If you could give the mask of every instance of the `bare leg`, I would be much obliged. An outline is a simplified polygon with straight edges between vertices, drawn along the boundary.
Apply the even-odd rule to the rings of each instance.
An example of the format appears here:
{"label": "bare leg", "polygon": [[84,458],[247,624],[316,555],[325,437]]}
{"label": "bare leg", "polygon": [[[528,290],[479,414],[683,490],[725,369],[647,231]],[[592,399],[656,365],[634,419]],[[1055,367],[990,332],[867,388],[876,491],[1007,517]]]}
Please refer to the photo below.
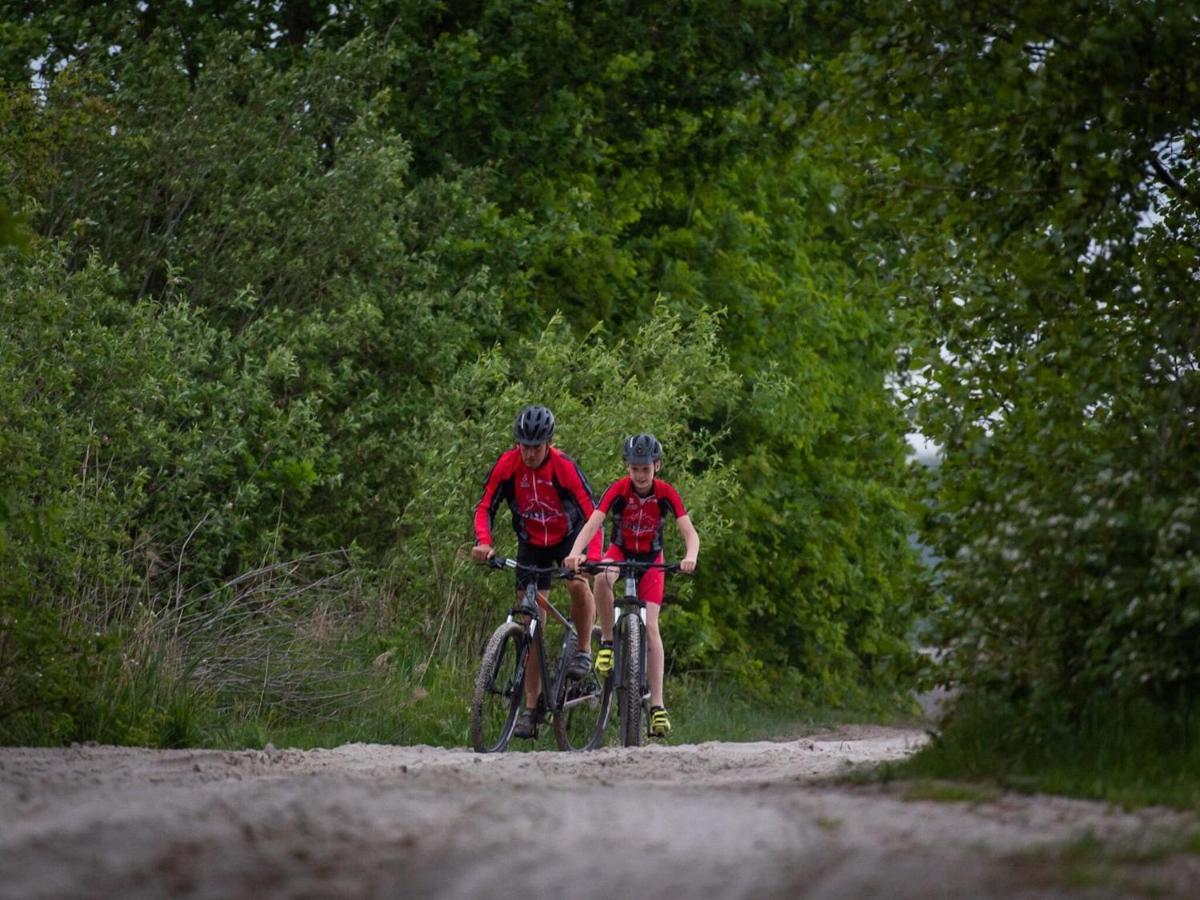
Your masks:
{"label": "bare leg", "polygon": [[[525,704],[528,709],[536,708],[541,689],[541,673],[540,652],[536,641],[532,644],[527,660],[525,680]],[[540,623],[538,627],[544,629],[546,615],[544,610],[539,609],[539,617]],[[545,593],[539,593],[539,601],[544,604],[546,597]]]}
{"label": "bare leg", "polygon": [[655,603],[646,603],[646,618],[648,644],[647,651],[647,676],[650,690],[652,706],[663,706],[664,650],[659,628],[659,617],[661,606]]}
{"label": "bare leg", "polygon": [[613,585],[617,576],[616,569],[606,568],[595,578],[595,603],[603,640],[612,642],[613,638],[615,615],[613,592]]}
{"label": "bare leg", "polygon": [[566,582],[567,590],[571,598],[571,617],[578,636],[578,650],[590,653],[592,628],[595,617],[595,602],[586,578],[580,578]]}

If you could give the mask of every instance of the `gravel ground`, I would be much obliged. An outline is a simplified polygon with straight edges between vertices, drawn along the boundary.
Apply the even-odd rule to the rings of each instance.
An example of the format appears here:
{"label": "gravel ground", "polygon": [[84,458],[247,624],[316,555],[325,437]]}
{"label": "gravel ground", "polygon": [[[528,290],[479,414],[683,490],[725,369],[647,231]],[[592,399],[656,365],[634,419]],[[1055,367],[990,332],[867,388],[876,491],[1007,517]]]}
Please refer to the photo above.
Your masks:
{"label": "gravel ground", "polygon": [[481,756],[467,750],[356,744],[328,750],[154,751],[132,748],[0,749],[0,897],[490,897],[514,894],[531,897],[1046,897],[1197,896],[1200,858],[1172,850],[1200,825],[1191,815],[1159,809],[1125,812],[1082,800],[1006,794],[953,803],[918,799],[911,785],[850,784],[835,778],[851,769],[908,755],[926,738],[919,731],[862,725],[788,742],[716,743],[570,754],[537,752]]}

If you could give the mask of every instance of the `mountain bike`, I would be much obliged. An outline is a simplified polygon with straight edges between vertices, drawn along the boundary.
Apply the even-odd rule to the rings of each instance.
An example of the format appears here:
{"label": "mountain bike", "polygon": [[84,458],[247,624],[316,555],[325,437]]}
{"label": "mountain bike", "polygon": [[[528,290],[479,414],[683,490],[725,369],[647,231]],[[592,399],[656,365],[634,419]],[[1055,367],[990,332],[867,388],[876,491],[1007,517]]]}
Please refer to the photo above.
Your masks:
{"label": "mountain bike", "polygon": [[[638,596],[637,586],[640,576],[649,569],[660,568],[669,573],[680,572],[679,564],[627,560],[582,563],[580,571],[598,573],[604,568],[617,568],[624,579],[624,595],[615,602],[622,608],[614,627],[613,648],[616,665],[606,678],[604,689],[617,695],[618,732],[622,747],[640,747],[649,733],[649,702],[650,694],[647,675],[646,602]],[[600,724],[601,735],[608,722]]]}
{"label": "mountain bike", "polygon": [[[611,693],[592,670],[583,678],[572,678],[566,673],[577,646],[577,633],[572,622],[548,601],[543,604],[548,614],[563,626],[564,633],[559,653],[551,674],[540,617],[536,580],[527,585],[521,598],[486,643],[475,684],[470,716],[470,734],[474,750],[481,753],[502,752],[507,748],[524,701],[524,687],[530,651],[534,646],[538,647],[542,690],[533,718],[537,725],[550,716],[558,748],[565,750],[591,750],[600,742],[609,712]],[[492,557],[487,564],[493,569],[515,569],[532,574],[550,574],[567,580],[578,576],[566,569],[532,567],[504,557]],[[599,629],[594,628],[593,639],[598,641]]]}

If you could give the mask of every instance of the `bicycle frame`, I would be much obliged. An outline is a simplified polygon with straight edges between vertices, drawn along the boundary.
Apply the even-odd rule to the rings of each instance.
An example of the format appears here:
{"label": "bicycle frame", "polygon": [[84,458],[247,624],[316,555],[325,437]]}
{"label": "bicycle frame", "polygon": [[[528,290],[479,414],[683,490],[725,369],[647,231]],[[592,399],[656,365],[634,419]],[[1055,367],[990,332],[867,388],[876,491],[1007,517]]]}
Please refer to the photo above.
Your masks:
{"label": "bicycle frame", "polygon": [[[641,638],[640,645],[640,670],[642,674],[640,692],[644,703],[649,694],[647,677],[646,602],[639,597],[637,591],[637,584],[641,573],[627,570],[623,573],[625,585],[624,593],[620,601],[615,601],[622,610],[615,620],[613,636],[614,640],[613,647],[615,658],[620,659],[623,621],[631,617],[636,617]],[[618,666],[614,671],[614,689],[619,690],[623,685],[623,674]]]}
{"label": "bicycle frame", "polygon": [[[527,584],[519,604],[511,609],[506,620],[523,626],[526,630],[527,638],[538,649],[541,690],[539,705],[547,714],[555,714],[561,711],[557,704],[562,681],[566,676],[567,651],[576,639],[575,625],[548,600],[539,601],[536,580]],[[547,661],[546,649],[539,607],[543,608],[564,627],[563,641],[556,661],[554,678],[551,679]],[[516,559],[494,557],[488,563],[496,568],[518,568]],[[517,672],[519,680],[524,683],[528,654],[524,654]]]}
{"label": "bicycle frame", "polygon": [[[578,636],[573,622],[547,600],[540,598],[535,579],[523,588],[504,622],[500,623],[484,646],[470,709],[470,735],[476,752],[503,752],[508,746],[520,707],[525,706],[532,688],[526,682],[541,676],[537,701],[533,709],[535,726],[549,718],[559,750],[592,750],[600,739],[608,716],[610,694],[592,671],[575,678],[568,674]],[[551,664],[547,652],[541,609],[563,624],[563,640],[556,660]],[[575,574],[564,569],[527,566],[509,558],[494,557],[488,561],[491,568],[512,568],[538,575],[549,573],[561,578],[575,578]],[[530,652],[538,652],[538,669],[528,672]],[[589,642],[599,631],[594,629]]]}

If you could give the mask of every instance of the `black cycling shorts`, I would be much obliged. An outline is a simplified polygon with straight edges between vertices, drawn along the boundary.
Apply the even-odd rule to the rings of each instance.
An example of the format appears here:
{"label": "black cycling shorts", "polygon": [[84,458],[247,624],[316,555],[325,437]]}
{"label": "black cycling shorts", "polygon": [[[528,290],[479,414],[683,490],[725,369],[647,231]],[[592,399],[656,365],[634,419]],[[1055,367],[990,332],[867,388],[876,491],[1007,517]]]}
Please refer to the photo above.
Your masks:
{"label": "black cycling shorts", "polygon": [[[516,558],[517,563],[544,568],[559,566],[570,552],[578,532],[574,532],[557,544],[543,547],[519,541]],[[534,573],[522,571],[518,568],[515,573],[517,591],[523,591],[527,584],[535,580],[539,591],[550,590],[552,579],[552,573]]]}

